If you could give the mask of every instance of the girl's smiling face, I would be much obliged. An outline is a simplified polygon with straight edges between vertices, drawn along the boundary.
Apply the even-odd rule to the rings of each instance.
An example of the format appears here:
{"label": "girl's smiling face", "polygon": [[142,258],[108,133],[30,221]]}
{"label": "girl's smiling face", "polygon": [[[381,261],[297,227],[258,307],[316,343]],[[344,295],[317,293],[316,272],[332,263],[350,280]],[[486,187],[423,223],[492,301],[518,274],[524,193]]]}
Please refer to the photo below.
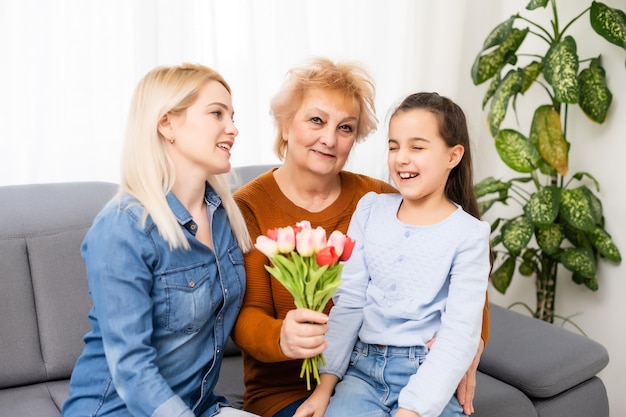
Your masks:
{"label": "girl's smiling face", "polygon": [[463,154],[463,148],[460,144],[449,148],[439,132],[439,121],[436,115],[426,109],[417,108],[406,111],[401,111],[392,117],[389,127],[389,136],[388,167],[390,176],[405,200],[423,201],[437,198],[445,198],[445,188],[450,171],[459,163]]}

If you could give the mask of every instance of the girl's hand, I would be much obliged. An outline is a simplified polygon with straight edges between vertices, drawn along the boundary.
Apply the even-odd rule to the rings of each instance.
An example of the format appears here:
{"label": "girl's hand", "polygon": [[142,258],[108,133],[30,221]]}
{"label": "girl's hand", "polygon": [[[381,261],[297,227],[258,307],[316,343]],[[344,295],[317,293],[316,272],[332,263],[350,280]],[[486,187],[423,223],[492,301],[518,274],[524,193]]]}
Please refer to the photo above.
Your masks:
{"label": "girl's hand", "polygon": [[302,359],[312,357],[323,352],[327,345],[324,336],[328,330],[328,315],[311,310],[302,308],[290,310],[286,315],[281,326],[280,337],[280,348],[284,355],[292,359]]}
{"label": "girl's hand", "polygon": [[330,400],[330,398],[339,379],[334,375],[326,373],[320,374],[320,383],[313,392],[296,411],[292,417],[323,417],[328,407]]}
{"label": "girl's hand", "polygon": [[318,391],[314,391],[311,395],[296,411],[293,415],[293,417],[323,417],[325,413],[329,403],[331,397],[324,395],[315,395],[320,393]]}
{"label": "girl's hand", "polygon": [[419,417],[421,416],[417,413],[413,411],[407,409],[401,408],[400,407],[396,413],[395,413],[393,417]]}

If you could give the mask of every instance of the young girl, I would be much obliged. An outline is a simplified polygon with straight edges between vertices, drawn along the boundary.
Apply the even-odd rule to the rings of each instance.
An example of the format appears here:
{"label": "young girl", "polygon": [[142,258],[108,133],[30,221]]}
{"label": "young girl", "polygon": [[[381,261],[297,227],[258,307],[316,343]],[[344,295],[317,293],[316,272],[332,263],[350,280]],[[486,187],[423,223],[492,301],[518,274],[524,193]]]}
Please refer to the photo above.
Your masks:
{"label": "young girl", "polygon": [[[390,118],[388,164],[390,176],[401,194],[366,194],[359,202],[347,232],[357,243],[351,258],[345,265],[341,285],[335,296],[327,334],[326,365],[322,370],[321,383],[295,416],[322,416],[326,407],[326,417],[364,416],[427,417],[465,415],[453,393],[471,362],[479,343],[482,313],[490,268],[489,253],[489,224],[480,220],[473,185],[469,136],[463,111],[452,101],[435,93],[419,93],[407,96]],[[436,337],[430,349],[427,342]]]}

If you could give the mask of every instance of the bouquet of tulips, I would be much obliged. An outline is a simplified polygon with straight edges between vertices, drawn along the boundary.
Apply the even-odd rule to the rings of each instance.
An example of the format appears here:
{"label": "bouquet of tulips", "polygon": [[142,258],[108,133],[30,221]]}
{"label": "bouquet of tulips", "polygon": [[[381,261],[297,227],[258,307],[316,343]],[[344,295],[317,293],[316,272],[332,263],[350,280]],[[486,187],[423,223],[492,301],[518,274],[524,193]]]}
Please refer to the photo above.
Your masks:
{"label": "bouquet of tulips", "polygon": [[[321,312],[333,295],[340,284],[340,277],[343,266],[340,262],[348,260],[352,252],[355,243],[351,238],[339,231],[333,231],[327,239],[326,229],[319,226],[313,229],[309,221],[304,220],[299,222],[294,226],[290,226],[268,230],[267,235],[259,235],[254,246],[270,259],[271,265],[265,265],[266,270],[285,287],[293,296],[296,307],[309,309]],[[302,366],[300,378],[306,374],[307,384],[307,390],[311,389],[310,379],[311,373],[319,384],[318,363],[326,364],[322,353],[312,358],[305,359]]]}

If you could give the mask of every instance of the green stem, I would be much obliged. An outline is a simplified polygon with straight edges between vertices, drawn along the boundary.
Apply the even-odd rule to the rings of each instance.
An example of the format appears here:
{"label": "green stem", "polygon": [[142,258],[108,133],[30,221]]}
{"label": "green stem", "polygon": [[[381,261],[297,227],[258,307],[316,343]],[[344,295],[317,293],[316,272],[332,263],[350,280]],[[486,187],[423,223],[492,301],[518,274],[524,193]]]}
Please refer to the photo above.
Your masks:
{"label": "green stem", "polygon": [[552,323],[554,322],[554,309],[556,288],[557,270],[558,263],[547,255],[541,255],[541,269],[537,273],[536,281],[537,291],[537,307],[535,317],[544,321]]}
{"label": "green stem", "polygon": [[540,25],[518,14],[517,17],[518,18],[525,21],[534,26],[544,33],[547,37],[547,38],[542,35],[535,32],[530,32],[533,33],[543,39],[549,44],[551,44],[552,38],[551,34],[544,28]]}
{"label": "green stem", "polygon": [[592,8],[590,7],[589,7],[586,9],[577,16],[570,21],[562,30],[560,35],[562,36],[573,23],[585,14]]}

